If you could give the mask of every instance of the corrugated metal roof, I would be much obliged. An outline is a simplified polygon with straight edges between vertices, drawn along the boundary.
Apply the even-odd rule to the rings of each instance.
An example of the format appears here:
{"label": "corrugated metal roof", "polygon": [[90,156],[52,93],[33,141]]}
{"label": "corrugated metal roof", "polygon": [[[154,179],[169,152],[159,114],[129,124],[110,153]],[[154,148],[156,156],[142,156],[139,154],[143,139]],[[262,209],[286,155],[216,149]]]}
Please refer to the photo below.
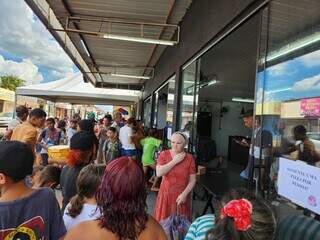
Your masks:
{"label": "corrugated metal roof", "polygon": [[[69,27],[75,29],[105,33],[110,31],[110,24],[106,22],[98,22],[102,19],[111,18],[137,22],[167,24],[177,25],[182,19],[193,0],[107,0],[46,0],[64,28],[66,27],[66,19],[69,17],[75,17],[100,19],[96,22],[83,20],[70,22]],[[158,45],[131,42],[101,38],[85,34],[73,33],[68,32],[69,36],[87,64],[92,67],[92,71],[110,72],[117,73],[135,75],[141,75],[150,73],[144,69],[124,68],[110,68],[111,65],[118,66],[128,65],[129,66],[145,66],[154,67],[159,58],[166,47]],[[97,86],[112,84],[124,84],[131,88],[136,88],[142,85],[144,79],[135,79],[112,77],[105,74],[95,74]],[[153,26],[143,25],[144,38],[164,39],[170,40],[177,29],[173,27]],[[127,36],[140,37],[141,26],[132,24],[112,23],[111,29],[112,33]],[[81,42],[82,38],[90,53],[91,57],[88,56]],[[104,84],[100,84],[101,80]],[[103,67],[106,65],[110,67]]]}

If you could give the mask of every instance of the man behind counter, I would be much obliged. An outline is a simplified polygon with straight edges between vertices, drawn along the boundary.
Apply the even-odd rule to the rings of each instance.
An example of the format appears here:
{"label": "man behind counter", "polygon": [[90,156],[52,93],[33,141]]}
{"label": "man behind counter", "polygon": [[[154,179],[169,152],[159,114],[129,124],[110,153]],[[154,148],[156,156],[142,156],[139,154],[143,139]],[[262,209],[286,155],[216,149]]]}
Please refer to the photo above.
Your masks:
{"label": "man behind counter", "polygon": [[272,136],[270,132],[265,130],[262,130],[260,120],[260,116],[255,116],[255,121],[253,125],[253,110],[247,110],[242,116],[244,124],[247,128],[253,129],[253,138],[250,144],[246,139],[237,142],[243,146],[248,147],[249,154],[249,158],[247,167],[240,173],[240,176],[245,179],[249,179],[249,174],[252,173],[252,169],[253,165],[252,162],[254,159],[254,166],[258,166],[261,162],[260,161],[260,151],[261,153],[261,160],[263,165],[266,159],[266,158],[270,157],[271,153],[272,141]]}

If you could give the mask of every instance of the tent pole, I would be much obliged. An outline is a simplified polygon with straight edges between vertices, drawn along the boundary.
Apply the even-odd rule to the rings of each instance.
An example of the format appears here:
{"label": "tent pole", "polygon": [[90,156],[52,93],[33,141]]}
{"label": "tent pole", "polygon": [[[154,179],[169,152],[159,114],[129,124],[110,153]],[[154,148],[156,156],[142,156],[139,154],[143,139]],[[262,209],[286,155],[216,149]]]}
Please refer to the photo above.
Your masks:
{"label": "tent pole", "polygon": [[16,118],[16,114],[17,102],[17,93],[15,93],[15,99],[13,113],[13,118]]}
{"label": "tent pole", "polygon": [[52,117],[56,117],[57,114],[56,109],[56,103],[54,100],[53,105],[53,112],[54,116]]}

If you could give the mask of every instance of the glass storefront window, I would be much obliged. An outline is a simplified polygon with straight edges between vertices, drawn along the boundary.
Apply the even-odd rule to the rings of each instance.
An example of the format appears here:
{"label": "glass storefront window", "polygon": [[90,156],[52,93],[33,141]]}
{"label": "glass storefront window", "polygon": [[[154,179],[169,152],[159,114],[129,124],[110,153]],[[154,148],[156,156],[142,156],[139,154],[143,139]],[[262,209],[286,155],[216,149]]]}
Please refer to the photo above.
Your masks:
{"label": "glass storefront window", "polygon": [[154,93],[154,99],[155,97],[154,106],[155,106],[154,113],[154,119],[153,123],[154,127],[158,128],[159,129],[163,129],[167,127],[168,126],[172,126],[173,114],[174,93],[175,89],[175,75],[174,75],[160,88]]}
{"label": "glass storefront window", "polygon": [[171,137],[174,106],[175,80],[175,75],[174,75],[162,85],[159,89],[154,92],[153,97],[153,122],[152,126],[157,129],[163,131],[162,137],[164,142],[164,146],[167,147],[169,143]]}
{"label": "glass storefront window", "polygon": [[189,139],[189,151],[193,151],[194,149],[195,122],[197,97],[198,88],[197,85],[197,68],[198,60],[192,63],[186,68],[182,71],[182,90],[181,111],[179,125],[179,129],[186,134]]}
{"label": "glass storefront window", "polygon": [[168,84],[166,84],[160,89],[156,92],[157,99],[156,112],[156,121],[155,121],[157,130],[158,129],[162,129],[166,127],[167,110],[168,98]]}
{"label": "glass storefront window", "polygon": [[196,61],[191,64],[183,71],[182,76],[183,85],[182,86],[182,96],[181,107],[180,126],[179,124],[181,132],[182,131],[187,131],[191,130],[187,127],[192,123],[193,117],[193,110],[194,96],[194,92],[196,81]]}
{"label": "glass storefront window", "polygon": [[151,119],[151,97],[150,97],[144,101],[143,105],[144,109],[143,114],[143,122],[145,127],[148,128],[150,127]]}
{"label": "glass storefront window", "polygon": [[168,86],[168,97],[167,114],[167,119],[166,119],[168,126],[169,124],[172,128],[173,119],[174,105],[175,89],[175,75],[169,79]]}
{"label": "glass storefront window", "polygon": [[[266,173],[275,189],[277,189],[277,181],[279,166],[279,156],[292,160],[299,160],[314,166],[319,166],[320,156],[320,30],[320,6],[318,0],[308,1],[308,7],[298,0],[292,0],[289,5],[286,0],[273,0],[270,4],[269,20],[263,19],[268,27],[262,27],[262,42],[269,44],[265,47],[260,47],[260,56],[256,87],[256,104],[255,109],[256,119],[260,120],[263,131],[271,135],[269,156],[270,162]],[[259,141],[264,144],[260,136]]]}
{"label": "glass storefront window", "polygon": [[247,166],[248,160],[248,148],[236,142],[244,140],[248,142],[251,138],[252,132],[251,126],[245,126],[242,118],[242,114],[253,109],[253,101],[255,89],[255,82],[260,20],[261,15],[260,12],[253,16],[201,56],[199,83],[199,103],[197,120],[198,124],[197,129],[197,152],[204,152],[204,145],[210,145],[215,151],[209,152],[207,149],[208,155],[215,156],[236,164],[243,169]]}
{"label": "glass storefront window", "polygon": [[159,95],[157,91],[153,94],[152,103],[153,101],[152,106],[152,122],[151,126],[155,128],[156,128],[157,123],[157,119],[158,103],[158,99]]}

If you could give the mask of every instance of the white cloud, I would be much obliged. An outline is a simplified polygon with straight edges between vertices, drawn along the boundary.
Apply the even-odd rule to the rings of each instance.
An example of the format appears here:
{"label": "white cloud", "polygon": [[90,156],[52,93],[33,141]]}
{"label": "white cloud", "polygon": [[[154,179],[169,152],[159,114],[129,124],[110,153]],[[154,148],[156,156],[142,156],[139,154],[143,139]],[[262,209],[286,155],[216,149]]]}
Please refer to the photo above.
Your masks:
{"label": "white cloud", "polygon": [[305,55],[299,58],[299,62],[300,60],[301,62],[304,66],[309,67],[320,66],[320,50],[316,51],[315,51]]}
{"label": "white cloud", "polygon": [[263,94],[263,89],[261,88],[260,87],[256,93],[256,100],[259,104],[260,103],[262,102]]}
{"label": "white cloud", "polygon": [[0,50],[7,53],[23,59],[30,59],[35,64],[48,70],[49,78],[54,79],[62,78],[66,76],[66,74],[73,72],[73,63],[64,51],[54,39],[53,41],[51,34],[46,29],[40,21],[36,19],[32,11],[23,0],[16,0],[12,1],[1,1],[0,8],[0,14],[1,18],[0,25]]}
{"label": "white cloud", "polygon": [[268,68],[267,70],[270,75],[275,76],[279,76],[285,74],[289,73],[288,72],[288,70],[289,62],[285,62],[278,64]]}
{"label": "white cloud", "polygon": [[292,88],[293,91],[303,91],[316,90],[320,90],[320,74],[314,76],[313,77],[307,78],[304,79],[295,83]]}
{"label": "white cloud", "polygon": [[43,77],[41,73],[39,73],[38,68],[35,64],[33,64],[31,60],[24,60],[21,62],[17,62],[9,60],[5,60],[0,54],[0,76],[5,75],[13,75],[18,77],[26,81],[25,85],[35,84],[40,83],[43,79]]}
{"label": "white cloud", "polygon": [[276,89],[267,91],[263,91],[263,88],[259,88],[256,94],[256,98],[258,103],[261,103],[263,99],[264,102],[274,102],[276,98],[277,94],[278,94],[282,92],[290,91],[291,89],[291,87],[287,87],[289,88]]}
{"label": "white cloud", "polygon": [[273,93],[271,92],[265,91],[264,92],[262,88],[259,88],[256,94],[257,103],[262,103],[262,101],[267,102],[272,101],[273,99]]}

